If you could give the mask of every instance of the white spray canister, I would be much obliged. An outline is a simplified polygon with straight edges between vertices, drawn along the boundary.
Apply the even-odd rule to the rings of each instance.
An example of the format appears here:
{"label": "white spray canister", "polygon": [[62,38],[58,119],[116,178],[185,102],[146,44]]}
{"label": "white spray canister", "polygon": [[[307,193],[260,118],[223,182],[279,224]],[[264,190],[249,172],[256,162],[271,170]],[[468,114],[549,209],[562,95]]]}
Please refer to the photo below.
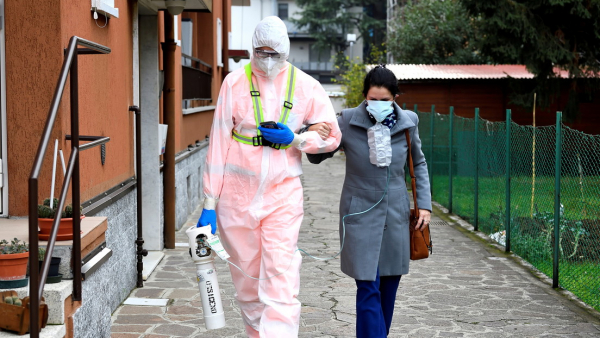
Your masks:
{"label": "white spray canister", "polygon": [[217,276],[216,270],[214,266],[214,255],[207,243],[209,237],[213,237],[210,226],[200,227],[192,226],[186,232],[189,238],[190,252],[192,259],[196,265],[197,269],[196,274],[202,303],[205,325],[208,330],[217,329],[221,328],[225,326],[225,319]]}

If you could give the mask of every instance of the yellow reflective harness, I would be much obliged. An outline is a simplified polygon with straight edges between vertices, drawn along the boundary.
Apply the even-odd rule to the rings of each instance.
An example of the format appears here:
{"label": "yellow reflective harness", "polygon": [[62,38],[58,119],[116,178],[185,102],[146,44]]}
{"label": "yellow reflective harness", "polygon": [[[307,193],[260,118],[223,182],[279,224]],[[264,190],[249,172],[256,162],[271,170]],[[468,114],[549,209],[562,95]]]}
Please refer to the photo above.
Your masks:
{"label": "yellow reflective harness", "polygon": [[[283,105],[279,121],[281,123],[286,124],[293,106],[293,99],[295,88],[296,72],[296,68],[290,63],[288,73],[288,79],[285,94],[286,92],[286,99]],[[259,91],[257,91],[252,80],[252,73],[251,64],[247,64],[245,67],[245,72],[250,84],[250,92],[254,110],[254,114],[257,127],[264,121],[263,112]],[[241,135],[234,130],[232,132],[233,139],[239,142],[255,146],[268,146],[277,149],[287,149],[291,145],[274,144],[263,138],[259,129],[257,129],[257,136],[254,137]]]}

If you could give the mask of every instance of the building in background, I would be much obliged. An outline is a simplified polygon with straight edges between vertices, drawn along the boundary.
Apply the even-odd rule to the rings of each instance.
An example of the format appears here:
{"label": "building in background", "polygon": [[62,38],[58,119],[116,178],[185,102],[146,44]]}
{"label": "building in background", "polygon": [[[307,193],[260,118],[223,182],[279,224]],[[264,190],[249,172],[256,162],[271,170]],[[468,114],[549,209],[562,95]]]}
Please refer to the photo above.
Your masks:
{"label": "building in background", "polygon": [[[318,80],[323,84],[331,83],[336,76],[333,61],[335,50],[323,51],[314,48],[315,39],[310,36],[307,32],[299,29],[291,22],[289,18],[298,17],[301,10],[294,0],[266,0],[262,1],[253,1],[250,6],[232,8],[231,42],[229,49],[252,51],[252,35],[257,24],[265,17],[274,15],[279,17],[283,20],[287,27],[290,40],[290,55],[288,61],[292,64]],[[345,55],[354,59],[363,60],[363,44],[362,39],[358,39],[346,49]],[[242,60],[238,62],[230,60],[230,71],[245,66],[250,60]],[[359,7],[354,10],[363,10]],[[242,2],[249,0],[238,0]]]}

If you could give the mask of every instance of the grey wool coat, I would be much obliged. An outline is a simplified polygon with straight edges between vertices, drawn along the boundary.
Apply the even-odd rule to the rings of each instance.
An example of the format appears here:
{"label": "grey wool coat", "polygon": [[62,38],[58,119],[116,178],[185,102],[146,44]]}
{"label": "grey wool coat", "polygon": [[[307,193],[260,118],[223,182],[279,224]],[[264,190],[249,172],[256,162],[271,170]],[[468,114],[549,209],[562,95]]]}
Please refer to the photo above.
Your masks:
{"label": "grey wool coat", "polygon": [[[394,102],[394,108],[399,120],[391,130],[392,157],[388,192],[379,205],[365,214],[349,216],[345,218],[345,236],[343,249],[341,255],[341,271],[354,279],[375,281],[378,266],[381,277],[408,274],[410,257],[409,250],[409,224],[410,200],[405,181],[405,166],[408,162],[408,148],[404,131],[408,128],[411,139],[413,161],[417,185],[418,205],[420,209],[431,210],[431,199],[427,165],[422,150],[418,130],[418,117],[414,112],[402,109]],[[342,224],[344,216],[369,209],[381,199],[385,191],[387,178],[387,168],[380,168],[370,163],[367,129],[374,125],[369,118],[364,101],[356,108],[344,110],[337,120],[343,135],[340,147],[344,149],[346,156],[346,171],[339,208],[340,216],[340,242],[344,233]],[[321,154],[307,154],[310,163],[318,163],[333,156],[334,152]]]}

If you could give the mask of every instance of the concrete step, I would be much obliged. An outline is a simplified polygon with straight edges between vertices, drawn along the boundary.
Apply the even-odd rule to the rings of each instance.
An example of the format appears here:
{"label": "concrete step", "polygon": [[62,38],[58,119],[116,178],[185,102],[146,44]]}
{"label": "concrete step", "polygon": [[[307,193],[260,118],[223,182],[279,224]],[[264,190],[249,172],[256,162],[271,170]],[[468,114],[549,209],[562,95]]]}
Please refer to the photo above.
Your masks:
{"label": "concrete step", "polygon": [[165,255],[162,251],[148,251],[148,255],[145,257],[143,257],[143,281],[147,280],[151,273],[153,272]]}
{"label": "concrete step", "polygon": [[[76,310],[81,306],[81,302],[73,302],[71,297],[73,284],[72,280],[67,280],[59,283],[47,284],[45,286],[43,296],[48,307],[48,319],[47,326],[41,331],[40,338],[59,338],[68,337],[67,333],[72,331],[72,317]],[[29,295],[29,285],[26,287],[15,289],[21,299]],[[18,336],[10,332],[4,332],[0,331],[0,338]],[[29,333],[27,335],[18,337],[29,337]]]}
{"label": "concrete step", "polygon": [[[66,325],[47,325],[40,333],[40,338],[61,338],[65,337],[66,333]],[[31,335],[28,333],[24,335],[19,335],[15,333],[7,331],[0,331],[0,338],[28,337]]]}
{"label": "concrete step", "polygon": [[[81,220],[81,253],[82,261],[89,254],[94,255],[97,250],[105,243],[105,234],[108,224],[106,217],[86,217]],[[13,218],[8,219],[0,218],[0,238],[8,239],[17,238],[26,242],[29,241],[28,218],[13,219]],[[61,257],[61,263],[59,269],[59,273],[63,275],[63,279],[72,279],[71,259],[73,240],[68,240],[64,241],[56,241],[52,257]],[[39,246],[45,248],[48,242],[39,240]]]}
{"label": "concrete step", "polygon": [[[81,257],[83,261],[88,254],[93,253],[94,250],[102,246],[105,246],[105,233],[108,225],[106,217],[86,217],[81,220],[81,228],[82,232],[81,239]],[[71,265],[73,240],[68,240],[66,241],[57,241],[54,250],[53,257],[61,257],[61,263],[59,269],[59,273],[63,275],[63,279],[71,279],[73,278]],[[39,241],[41,247],[46,247],[47,242],[43,241]]]}
{"label": "concrete step", "polygon": [[[59,325],[65,324],[65,300],[71,296],[72,292],[72,279],[58,283],[50,284],[45,285],[43,296],[48,307],[49,314],[48,319],[48,324]],[[20,288],[14,289],[18,294],[19,298],[23,298],[29,295],[29,286]]]}

